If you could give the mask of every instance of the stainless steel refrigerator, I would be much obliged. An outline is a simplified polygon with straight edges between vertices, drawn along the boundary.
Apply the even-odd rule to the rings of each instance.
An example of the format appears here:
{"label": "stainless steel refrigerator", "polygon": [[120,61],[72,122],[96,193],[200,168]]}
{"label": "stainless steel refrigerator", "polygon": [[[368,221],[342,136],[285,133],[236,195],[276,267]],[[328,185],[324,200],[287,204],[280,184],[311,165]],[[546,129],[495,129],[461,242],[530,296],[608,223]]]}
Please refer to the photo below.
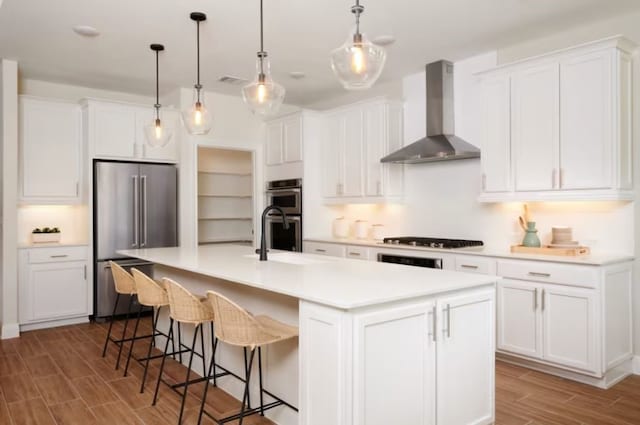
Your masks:
{"label": "stainless steel refrigerator", "polygon": [[[102,161],[95,161],[94,166],[94,260],[95,285],[94,292],[94,318],[99,319],[112,314],[116,296],[109,261],[115,261],[126,269],[135,267],[152,276],[152,264],[120,255],[115,251],[123,249],[166,247],[177,245],[177,171],[174,165]],[[128,310],[130,298],[121,296],[116,314],[123,314]],[[133,311],[137,311],[138,307],[134,300]]]}

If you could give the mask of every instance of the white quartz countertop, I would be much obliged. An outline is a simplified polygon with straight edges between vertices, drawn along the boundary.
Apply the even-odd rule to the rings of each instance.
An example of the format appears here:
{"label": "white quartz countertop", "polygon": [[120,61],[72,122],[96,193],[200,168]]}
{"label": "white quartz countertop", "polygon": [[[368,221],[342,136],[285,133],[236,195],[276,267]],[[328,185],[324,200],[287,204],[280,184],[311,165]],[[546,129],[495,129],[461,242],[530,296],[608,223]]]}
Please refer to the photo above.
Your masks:
{"label": "white quartz countertop", "polygon": [[[434,295],[451,291],[472,288],[495,283],[499,277],[382,263],[297,253],[269,252],[270,261],[260,262],[251,247],[225,244],[221,245],[205,245],[194,248],[183,248],[179,247],[130,250],[122,250],[117,253],[159,264],[237,283],[345,310]],[[277,261],[279,255],[282,261]]]}
{"label": "white quartz countertop", "polygon": [[430,252],[435,252],[459,255],[470,255],[511,259],[519,259],[540,261],[601,266],[619,263],[634,260],[634,256],[621,254],[594,254],[582,256],[559,256],[512,253],[508,250],[495,249],[488,247],[475,247],[455,249],[444,249],[438,248],[416,247],[405,245],[384,244],[380,241],[370,240],[326,238],[309,238],[304,241],[314,242],[329,243],[348,245],[357,245],[373,247],[381,249],[397,249]]}

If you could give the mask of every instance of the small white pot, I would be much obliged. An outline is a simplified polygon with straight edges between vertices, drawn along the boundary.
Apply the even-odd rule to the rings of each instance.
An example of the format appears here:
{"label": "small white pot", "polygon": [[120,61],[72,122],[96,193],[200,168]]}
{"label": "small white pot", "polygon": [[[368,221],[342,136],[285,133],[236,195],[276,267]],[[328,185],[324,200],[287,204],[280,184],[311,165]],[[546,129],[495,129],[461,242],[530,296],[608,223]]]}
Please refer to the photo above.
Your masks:
{"label": "small white pot", "polygon": [[32,232],[31,237],[33,243],[56,243],[60,242],[61,237],[61,233],[33,233]]}

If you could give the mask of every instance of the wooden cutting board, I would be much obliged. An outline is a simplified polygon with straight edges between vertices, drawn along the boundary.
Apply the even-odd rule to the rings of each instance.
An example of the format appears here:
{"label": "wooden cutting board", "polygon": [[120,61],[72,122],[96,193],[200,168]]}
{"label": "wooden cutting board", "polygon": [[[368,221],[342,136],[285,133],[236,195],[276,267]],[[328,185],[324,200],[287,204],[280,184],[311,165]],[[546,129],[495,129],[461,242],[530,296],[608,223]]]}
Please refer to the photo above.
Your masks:
{"label": "wooden cutting board", "polygon": [[520,245],[514,245],[510,248],[511,253],[518,253],[531,254],[544,255],[567,256],[575,256],[590,255],[590,248],[583,246],[578,246],[570,248],[560,248],[544,246],[542,247],[527,247]]}

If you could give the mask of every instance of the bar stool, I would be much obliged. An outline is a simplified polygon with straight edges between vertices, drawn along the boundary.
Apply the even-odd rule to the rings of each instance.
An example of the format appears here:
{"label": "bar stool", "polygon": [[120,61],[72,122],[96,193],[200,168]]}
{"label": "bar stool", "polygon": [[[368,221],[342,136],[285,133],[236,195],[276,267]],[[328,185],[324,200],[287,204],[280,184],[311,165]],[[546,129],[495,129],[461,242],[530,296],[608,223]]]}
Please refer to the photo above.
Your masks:
{"label": "bar stool", "polygon": [[[169,334],[172,335],[173,331],[173,323],[177,321],[178,327],[183,324],[191,324],[195,326],[188,364],[185,382],[183,383],[171,385],[172,389],[182,386],[184,386],[178,424],[181,424],[188,387],[191,384],[208,380],[208,376],[192,380],[190,380],[191,369],[194,355],[202,358],[203,370],[203,376],[207,373],[204,346],[203,326],[208,323],[211,327],[211,334],[214,335],[213,329],[214,315],[210,302],[205,298],[201,299],[195,296],[179,284],[171,279],[165,278],[163,281],[168,294],[170,313],[170,329]],[[160,384],[167,354],[169,340],[167,339],[157,381],[152,405],[156,404]],[[201,353],[196,353],[195,348],[199,332],[200,336]],[[215,354],[216,348],[215,337],[213,343],[212,361],[215,365]],[[224,375],[218,373],[218,377]]]}
{"label": "bar stool", "polygon": [[[215,318],[215,335],[217,339],[231,345],[242,347],[251,351],[249,361],[246,367],[246,375],[245,386],[240,413],[222,419],[216,420],[219,424],[239,419],[239,425],[242,425],[244,416],[260,413],[263,417],[266,410],[282,405],[286,405],[296,411],[298,409],[264,389],[262,375],[262,359],[261,350],[262,346],[297,337],[299,332],[297,327],[288,325],[266,316],[254,316],[250,313],[232,301],[220,294],[209,290],[206,295],[212,306]],[[251,409],[249,403],[250,377],[256,350],[258,354],[258,365],[260,396],[260,407]],[[208,385],[205,385],[199,416],[198,425],[201,422],[207,395]],[[265,393],[276,401],[264,405],[263,397]],[[208,375],[211,375],[211,368],[215,369],[215,365],[210,364]]]}
{"label": "bar stool", "polygon": [[[126,342],[134,340],[131,338],[127,338],[126,335],[132,306],[136,293],[134,279],[125,269],[113,261],[108,261],[112,272],[116,294],[116,300],[114,305],[110,323],[102,352],[102,357],[105,357],[109,340],[119,346],[118,355],[115,370],[119,369],[120,362],[123,346]],[[111,335],[114,319],[121,295],[129,295],[130,297],[124,328],[121,338],[114,339]]]}
{"label": "bar stool", "polygon": [[[168,295],[166,289],[158,282],[152,279],[137,269],[132,268],[131,273],[134,279],[135,288],[140,306],[138,314],[138,320],[134,328],[133,340],[130,347],[127,360],[124,374],[126,377],[133,351],[136,339],[140,315],[144,306],[153,308],[151,319],[152,333],[145,336],[151,338],[148,349],[147,356],[143,358],[133,358],[140,362],[145,360],[144,372],[140,389],[143,394],[150,360],[163,357],[163,354],[152,356],[151,353],[152,349],[155,345],[155,337],[159,336],[163,336],[171,341],[172,349],[171,355],[175,356],[176,353],[175,348],[174,338],[171,332],[165,333],[157,329],[157,324],[160,314],[161,308],[169,305]],[[187,351],[180,347],[181,341],[179,341],[180,354]]]}

